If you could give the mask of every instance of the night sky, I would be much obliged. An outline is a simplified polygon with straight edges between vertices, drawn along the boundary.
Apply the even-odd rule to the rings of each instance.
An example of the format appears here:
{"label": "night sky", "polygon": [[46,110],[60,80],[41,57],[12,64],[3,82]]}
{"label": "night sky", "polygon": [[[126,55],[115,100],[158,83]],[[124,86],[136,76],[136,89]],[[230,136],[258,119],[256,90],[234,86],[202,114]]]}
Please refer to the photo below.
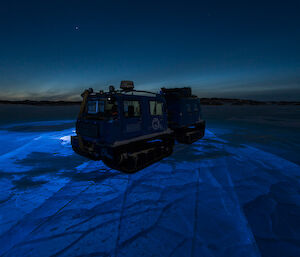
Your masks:
{"label": "night sky", "polygon": [[21,99],[76,100],[83,89],[90,87],[97,89],[107,88],[111,83],[118,87],[121,80],[134,80],[137,89],[157,90],[161,87],[184,86],[192,86],[194,92],[201,97],[233,97],[263,100],[300,100],[300,1],[135,1],[15,1],[0,1],[0,99],[16,100]]}

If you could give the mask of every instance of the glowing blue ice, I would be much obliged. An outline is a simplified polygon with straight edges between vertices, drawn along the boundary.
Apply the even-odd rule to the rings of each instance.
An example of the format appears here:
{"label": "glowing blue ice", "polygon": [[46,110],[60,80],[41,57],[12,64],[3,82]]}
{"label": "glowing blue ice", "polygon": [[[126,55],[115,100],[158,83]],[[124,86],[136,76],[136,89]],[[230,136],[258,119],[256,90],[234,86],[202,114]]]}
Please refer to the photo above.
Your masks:
{"label": "glowing blue ice", "polygon": [[37,127],[61,125],[65,122],[37,123],[23,124],[21,129],[14,129],[15,124],[0,131],[0,142],[5,146],[0,153],[0,256],[44,256],[61,255],[68,256],[93,254],[112,256],[222,256],[295,256],[299,253],[300,225],[296,218],[300,218],[299,175],[299,166],[282,158],[247,145],[235,146],[208,130],[204,139],[192,145],[176,145],[173,155],[133,175],[127,175],[107,168],[101,161],[95,162],[74,154],[70,144],[70,137],[74,132],[74,128],[69,128],[58,131],[32,128]]}

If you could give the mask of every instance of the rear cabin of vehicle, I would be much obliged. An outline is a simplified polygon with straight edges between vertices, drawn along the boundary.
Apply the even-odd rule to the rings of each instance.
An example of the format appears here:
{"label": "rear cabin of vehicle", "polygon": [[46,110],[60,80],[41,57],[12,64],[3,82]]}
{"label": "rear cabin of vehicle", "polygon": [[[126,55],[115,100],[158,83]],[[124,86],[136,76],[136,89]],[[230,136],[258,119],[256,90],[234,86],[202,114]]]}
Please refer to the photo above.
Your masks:
{"label": "rear cabin of vehicle", "polygon": [[196,96],[192,95],[191,88],[162,88],[162,92],[166,101],[167,105],[168,117],[168,125],[175,133],[176,138],[179,142],[189,144],[194,142],[203,137],[205,132],[205,122],[202,117],[201,107],[200,103],[200,99]]}

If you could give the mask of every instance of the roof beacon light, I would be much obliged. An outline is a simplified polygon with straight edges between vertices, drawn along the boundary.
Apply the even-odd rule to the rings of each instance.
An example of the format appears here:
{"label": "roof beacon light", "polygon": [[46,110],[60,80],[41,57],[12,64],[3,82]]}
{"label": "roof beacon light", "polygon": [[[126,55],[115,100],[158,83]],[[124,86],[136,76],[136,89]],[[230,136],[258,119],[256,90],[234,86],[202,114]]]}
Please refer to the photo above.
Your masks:
{"label": "roof beacon light", "polygon": [[134,89],[134,85],[133,81],[121,81],[120,86],[120,88],[126,91],[130,91]]}

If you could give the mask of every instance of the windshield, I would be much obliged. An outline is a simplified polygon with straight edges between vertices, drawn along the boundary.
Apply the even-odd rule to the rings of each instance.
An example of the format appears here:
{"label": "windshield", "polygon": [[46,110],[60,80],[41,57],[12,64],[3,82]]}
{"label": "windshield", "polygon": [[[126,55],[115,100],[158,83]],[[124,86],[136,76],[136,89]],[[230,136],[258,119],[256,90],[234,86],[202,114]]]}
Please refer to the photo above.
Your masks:
{"label": "windshield", "polygon": [[107,118],[114,117],[118,116],[118,109],[117,102],[115,101],[109,101],[105,99],[92,99],[88,101],[86,109],[86,113],[88,117],[95,118]]}

